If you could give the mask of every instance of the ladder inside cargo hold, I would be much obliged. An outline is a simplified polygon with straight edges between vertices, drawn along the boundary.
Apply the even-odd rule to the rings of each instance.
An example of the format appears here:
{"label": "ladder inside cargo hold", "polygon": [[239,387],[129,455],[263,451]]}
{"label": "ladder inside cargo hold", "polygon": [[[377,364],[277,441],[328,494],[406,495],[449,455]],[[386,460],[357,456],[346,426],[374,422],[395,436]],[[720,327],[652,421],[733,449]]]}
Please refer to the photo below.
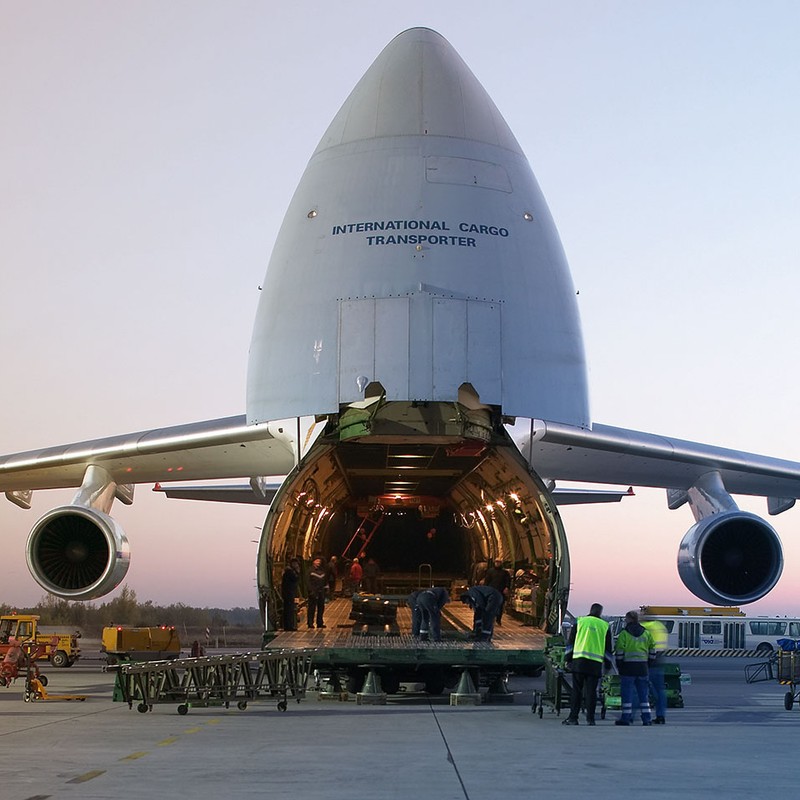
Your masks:
{"label": "ladder inside cargo hold", "polygon": [[383,521],[385,516],[382,508],[372,516],[365,516],[362,520],[359,526],[342,552],[342,559],[350,559],[349,553],[354,544],[356,545],[355,552],[353,557],[359,557],[369,544]]}
{"label": "ladder inside cargo hold", "polygon": [[166,703],[178,703],[177,710],[182,716],[193,706],[230,705],[233,701],[240,710],[245,710],[249,701],[268,696],[277,700],[277,708],[284,712],[287,708],[289,695],[298,702],[305,697],[306,686],[311,670],[311,658],[315,648],[277,650],[152,662],[125,664],[118,666],[114,698],[127,702],[130,709],[137,702],[137,710],[142,713],[152,710],[154,705]]}

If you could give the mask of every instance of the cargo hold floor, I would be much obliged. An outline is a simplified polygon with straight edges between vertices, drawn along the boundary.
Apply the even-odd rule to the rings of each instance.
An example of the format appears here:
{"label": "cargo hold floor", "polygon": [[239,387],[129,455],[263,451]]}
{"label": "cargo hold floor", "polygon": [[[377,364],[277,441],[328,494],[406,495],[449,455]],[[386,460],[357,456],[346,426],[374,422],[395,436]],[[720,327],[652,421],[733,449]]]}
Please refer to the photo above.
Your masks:
{"label": "cargo hold floor", "polygon": [[353,622],[349,617],[352,602],[349,598],[336,598],[326,605],[324,616],[325,629],[308,629],[306,625],[305,607],[298,613],[298,631],[280,631],[269,644],[268,648],[288,648],[307,647],[323,649],[345,649],[359,650],[379,648],[383,650],[408,650],[469,651],[484,650],[498,653],[504,651],[543,651],[546,635],[541,629],[527,625],[509,614],[504,614],[501,627],[496,625],[492,641],[487,643],[476,643],[468,639],[472,626],[473,611],[457,601],[449,603],[442,611],[442,633],[443,639],[442,643],[424,642],[411,638],[411,613],[407,606],[398,607],[397,620],[401,634],[385,634],[378,632],[369,636],[353,632]]}

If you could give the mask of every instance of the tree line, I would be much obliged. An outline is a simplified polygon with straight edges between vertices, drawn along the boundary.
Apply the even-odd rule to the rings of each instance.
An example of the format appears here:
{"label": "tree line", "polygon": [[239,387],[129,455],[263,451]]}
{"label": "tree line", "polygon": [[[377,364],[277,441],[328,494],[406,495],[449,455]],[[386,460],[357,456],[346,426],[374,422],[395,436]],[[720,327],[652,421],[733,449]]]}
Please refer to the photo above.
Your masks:
{"label": "tree line", "polygon": [[164,606],[155,604],[150,599],[140,603],[134,590],[125,584],[119,595],[113,599],[98,605],[88,602],[63,600],[52,595],[44,595],[34,607],[21,607],[0,603],[1,614],[19,613],[40,615],[41,626],[59,626],[79,630],[86,635],[99,637],[102,628],[111,625],[127,625],[141,627],[167,625],[174,626],[181,632],[203,633],[207,629],[211,636],[234,633],[236,628],[246,631],[263,629],[258,609],[238,607],[229,609],[192,607],[182,603],[176,603]]}

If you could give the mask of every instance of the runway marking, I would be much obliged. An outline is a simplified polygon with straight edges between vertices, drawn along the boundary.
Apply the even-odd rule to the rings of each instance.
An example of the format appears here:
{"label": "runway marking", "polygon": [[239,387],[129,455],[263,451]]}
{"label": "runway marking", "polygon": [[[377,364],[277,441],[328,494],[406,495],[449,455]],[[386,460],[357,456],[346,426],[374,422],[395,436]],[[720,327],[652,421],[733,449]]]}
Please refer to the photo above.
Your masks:
{"label": "runway marking", "polygon": [[76,784],[86,782],[99,776],[105,774],[106,770],[95,770],[88,772],[67,781],[66,783],[71,784]]}
{"label": "runway marking", "polygon": [[119,759],[119,761],[130,761],[138,759],[143,757],[147,755],[149,751],[139,751],[128,755]]}
{"label": "runway marking", "polygon": [[161,741],[157,743],[157,746],[167,746],[173,744],[178,741],[178,737],[171,737]]}
{"label": "runway marking", "polygon": [[199,732],[203,729],[199,727],[195,727],[195,728],[186,729],[183,733],[187,734],[191,734]]}

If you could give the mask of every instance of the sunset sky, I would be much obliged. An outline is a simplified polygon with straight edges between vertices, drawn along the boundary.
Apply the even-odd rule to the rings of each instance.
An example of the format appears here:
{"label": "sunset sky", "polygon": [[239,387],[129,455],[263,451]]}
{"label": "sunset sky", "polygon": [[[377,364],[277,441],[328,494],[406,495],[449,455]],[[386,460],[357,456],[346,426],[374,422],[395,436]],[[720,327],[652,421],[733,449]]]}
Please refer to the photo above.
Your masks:
{"label": "sunset sky", "polygon": [[[247,353],[258,291],[284,211],[312,151],[344,99],[384,46],[406,27],[431,26],[450,41],[488,91],[526,152],[556,221],[576,283],[588,356],[593,417],[595,421],[800,461],[800,381],[798,367],[800,272],[800,3],[786,1],[506,2],[303,3],[187,0],[83,0],[18,3],[0,0],[0,345],[2,349],[1,453],[243,413]],[[132,561],[126,581],[142,599],[221,607],[255,605],[255,556],[264,509],[170,501],[139,485],[133,506],[113,509],[131,541]],[[639,490],[620,504],[563,509],[573,563],[572,610],[583,613],[596,600],[614,614],[645,603],[703,605],[681,586],[675,563],[679,541],[694,521],[688,508],[668,512],[664,491]],[[31,512],[0,502],[2,541],[0,603],[33,604],[43,595],[25,566],[24,544],[38,516],[73,496],[71,492],[38,492]],[[784,541],[785,569],[779,587],[747,613],[800,615],[800,507],[770,520]],[[766,500],[737,498],[742,508],[766,516]]]}

